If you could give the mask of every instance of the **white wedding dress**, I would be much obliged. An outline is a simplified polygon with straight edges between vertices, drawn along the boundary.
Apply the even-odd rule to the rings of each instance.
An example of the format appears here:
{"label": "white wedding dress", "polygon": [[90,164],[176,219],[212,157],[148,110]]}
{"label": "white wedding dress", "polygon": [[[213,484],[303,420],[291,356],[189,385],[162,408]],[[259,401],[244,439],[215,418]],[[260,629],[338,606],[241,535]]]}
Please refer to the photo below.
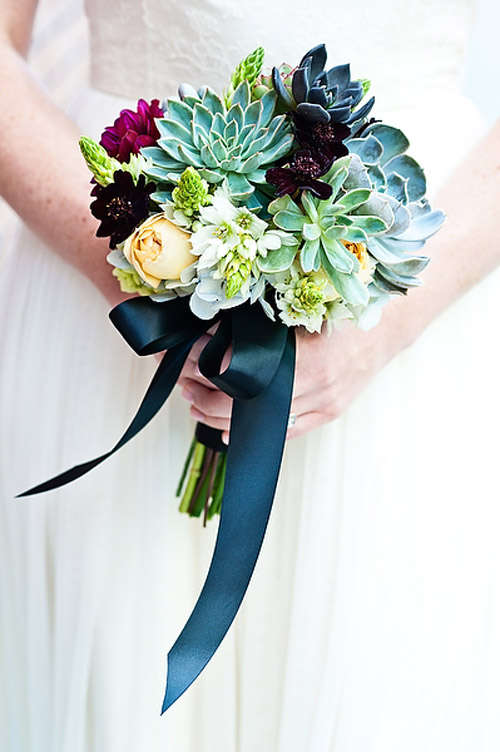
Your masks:
{"label": "white wedding dress", "polygon": [[[5,752],[497,752],[500,747],[500,563],[497,540],[500,518],[497,486],[500,361],[497,342],[499,273],[494,274],[441,316],[413,347],[392,360],[341,418],[289,444],[265,544],[246,600],[223,645],[197,682],[162,718],[159,713],[164,689],[166,654],[193,606],[209,563],[216,524],[207,529],[176,511],[175,484],[193,429],[186,405],[176,393],[152,424],[120,452],[83,479],[59,491],[16,501],[14,494],[112,446],[131,418],[155,368],[153,359],[137,359],[108,321],[106,304],[88,281],[22,228],[17,246],[0,271],[1,424],[0,475],[0,749]],[[221,90],[236,62],[262,43],[269,63],[296,62],[312,45],[325,40],[332,64],[350,61],[355,76],[371,78],[377,101],[373,114],[407,131],[414,155],[426,167],[431,195],[483,131],[475,109],[460,93],[463,55],[473,5],[467,0],[397,0],[335,2],[182,0],[87,0],[92,44],[92,89],[81,92],[70,111],[84,133],[96,137],[126,102],[175,94],[178,82],[207,83]]]}

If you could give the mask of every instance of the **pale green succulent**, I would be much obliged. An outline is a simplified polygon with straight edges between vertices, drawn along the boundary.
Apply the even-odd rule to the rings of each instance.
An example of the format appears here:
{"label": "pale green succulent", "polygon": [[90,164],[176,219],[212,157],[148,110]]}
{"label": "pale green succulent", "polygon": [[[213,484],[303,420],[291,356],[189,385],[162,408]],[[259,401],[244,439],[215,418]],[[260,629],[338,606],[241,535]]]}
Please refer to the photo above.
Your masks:
{"label": "pale green succulent", "polygon": [[247,81],[242,81],[234,93],[231,107],[227,109],[222,99],[211,88],[206,88],[200,97],[191,87],[181,86],[182,101],[172,99],[167,101],[165,117],[156,121],[161,136],[157,146],[143,148],[141,153],[151,159],[153,166],[148,169],[148,174],[158,182],[166,184],[176,182],[186,167],[190,165],[197,169],[202,178],[215,185],[226,180],[228,190],[233,198],[250,206],[258,206],[259,202],[252,198],[256,185],[265,183],[265,174],[268,167],[290,151],[293,141],[293,134],[285,116],[274,116],[276,96],[273,92],[266,93],[259,101],[251,102],[250,88]]}
{"label": "pale green succulent", "polygon": [[232,103],[234,93],[241,82],[247,81],[251,88],[254,85],[261,72],[265,53],[263,47],[258,47],[255,51],[250,54],[237,65],[231,77],[230,85],[225,93],[225,103],[228,110]]}
{"label": "pale green succulent", "polygon": [[[359,260],[343,244],[341,240],[357,243],[366,243],[370,236],[380,234],[387,230],[387,222],[377,213],[362,213],[363,206],[369,201],[373,191],[365,188],[346,189],[345,184],[350,173],[350,157],[345,157],[336,161],[322,179],[332,186],[332,197],[326,201],[316,198],[306,191],[302,193],[300,206],[288,195],[277,199],[269,205],[269,210],[274,216],[274,224],[282,230],[301,235],[302,241],[299,258],[302,269],[306,273],[323,269],[336,291],[349,303],[360,305],[368,304],[369,294],[366,286],[356,274],[360,269]],[[292,264],[294,249],[284,246],[275,254],[271,252],[265,260],[259,260],[259,268],[264,272],[282,271]]]}

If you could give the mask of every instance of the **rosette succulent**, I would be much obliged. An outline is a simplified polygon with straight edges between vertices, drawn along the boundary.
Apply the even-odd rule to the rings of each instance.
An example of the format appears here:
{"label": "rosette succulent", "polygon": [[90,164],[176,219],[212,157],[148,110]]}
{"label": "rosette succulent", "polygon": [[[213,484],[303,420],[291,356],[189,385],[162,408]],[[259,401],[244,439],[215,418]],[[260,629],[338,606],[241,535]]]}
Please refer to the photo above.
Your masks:
{"label": "rosette succulent", "polygon": [[228,109],[223,100],[208,87],[198,93],[191,87],[183,86],[180,90],[182,101],[171,99],[167,100],[165,117],[156,121],[161,136],[156,147],[143,148],[142,153],[152,159],[153,167],[148,169],[148,174],[163,185],[175,182],[187,166],[191,165],[197,169],[202,178],[213,184],[221,184],[225,179],[228,192],[236,199],[255,206],[259,205],[255,198],[251,199],[256,186],[265,182],[266,168],[289,153],[293,142],[293,134],[285,116],[274,116],[276,97],[273,91],[267,92],[260,100],[252,102],[248,81],[242,81],[235,90],[231,105]]}
{"label": "rosette succulent", "polygon": [[357,107],[367,90],[366,82],[359,80],[351,80],[350,65],[341,65],[325,70],[327,55],[325,44],[320,44],[306,53],[293,73],[289,85],[284,84],[278,68],[273,68],[272,78],[274,87],[284,106],[290,111],[296,113],[298,125],[303,128],[317,123],[346,124],[353,124],[366,118],[375,103],[373,97],[356,110]]}
{"label": "rosette succulent", "polygon": [[[322,269],[343,300],[354,305],[366,305],[370,297],[366,282],[359,274],[362,270],[358,256],[353,250],[357,243],[367,243],[370,237],[387,231],[391,213],[386,211],[384,202],[367,207],[373,193],[369,187],[359,187],[356,172],[351,170],[352,157],[348,156],[334,162],[324,179],[333,188],[330,200],[318,199],[305,192],[301,195],[301,205],[296,204],[289,195],[273,200],[269,207],[276,226],[285,231],[298,234],[302,241],[299,257],[302,270],[307,273]],[[259,261],[259,266],[263,272],[283,271],[293,263],[292,249],[282,248],[279,255],[269,254],[266,259]]]}
{"label": "rosette succulent", "polygon": [[422,284],[418,276],[428,263],[428,257],[417,254],[428,238],[438,231],[446,216],[439,210],[432,211],[425,197],[426,181],[423,170],[413,158],[406,154],[409,144],[408,139],[399,129],[380,123],[373,123],[364,129],[362,136],[348,140],[347,145],[353,156],[351,167],[351,178],[357,186],[373,190],[371,199],[360,211],[380,210],[388,226],[386,230],[375,238],[370,238],[369,251],[378,262],[373,282],[379,293],[405,293],[409,288]]}

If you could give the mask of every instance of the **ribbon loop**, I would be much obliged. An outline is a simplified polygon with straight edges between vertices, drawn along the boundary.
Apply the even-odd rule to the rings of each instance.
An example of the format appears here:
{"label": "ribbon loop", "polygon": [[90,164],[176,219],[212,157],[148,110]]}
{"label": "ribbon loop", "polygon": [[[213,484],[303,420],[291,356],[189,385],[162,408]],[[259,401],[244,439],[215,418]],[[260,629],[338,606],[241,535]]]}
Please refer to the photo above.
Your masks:
{"label": "ribbon loop", "polygon": [[[224,317],[211,340],[205,347],[199,358],[200,372],[215,385],[236,400],[249,400],[254,398],[269,386],[279,366],[287,340],[287,328],[280,323],[271,320],[259,305],[248,304],[231,310],[230,316]],[[220,374],[220,369],[223,358],[232,341],[231,360],[226,370]]]}

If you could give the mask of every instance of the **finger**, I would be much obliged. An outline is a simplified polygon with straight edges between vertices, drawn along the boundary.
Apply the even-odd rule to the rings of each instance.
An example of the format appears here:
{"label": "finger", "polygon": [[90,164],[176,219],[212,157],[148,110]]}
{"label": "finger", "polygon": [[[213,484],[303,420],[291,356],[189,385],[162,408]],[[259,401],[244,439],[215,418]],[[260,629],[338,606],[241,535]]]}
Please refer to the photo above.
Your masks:
{"label": "finger", "polygon": [[227,434],[230,428],[230,420],[226,418],[215,417],[207,415],[201,412],[194,407],[191,407],[190,412],[191,417],[200,422],[215,429],[221,430]]}
{"label": "finger", "polygon": [[298,416],[294,425],[288,429],[287,435],[287,439],[293,439],[305,434],[323,424],[327,421],[323,413],[315,412],[310,412]]}
{"label": "finger", "polygon": [[216,389],[215,385],[203,376],[199,370],[197,363],[195,361],[188,359],[184,365],[177,383],[182,386],[186,380],[193,380],[203,385],[208,388]]}
{"label": "finger", "polygon": [[232,411],[232,399],[225,393],[216,389],[210,389],[194,381],[188,381],[183,388],[182,396],[203,414],[208,416],[229,419]]}
{"label": "finger", "polygon": [[350,393],[335,386],[335,384],[327,387],[309,392],[293,399],[291,407],[291,413],[295,413],[298,416],[303,414],[316,412],[321,413],[325,416],[325,420],[332,420],[339,416],[346,408],[350,402]]}

